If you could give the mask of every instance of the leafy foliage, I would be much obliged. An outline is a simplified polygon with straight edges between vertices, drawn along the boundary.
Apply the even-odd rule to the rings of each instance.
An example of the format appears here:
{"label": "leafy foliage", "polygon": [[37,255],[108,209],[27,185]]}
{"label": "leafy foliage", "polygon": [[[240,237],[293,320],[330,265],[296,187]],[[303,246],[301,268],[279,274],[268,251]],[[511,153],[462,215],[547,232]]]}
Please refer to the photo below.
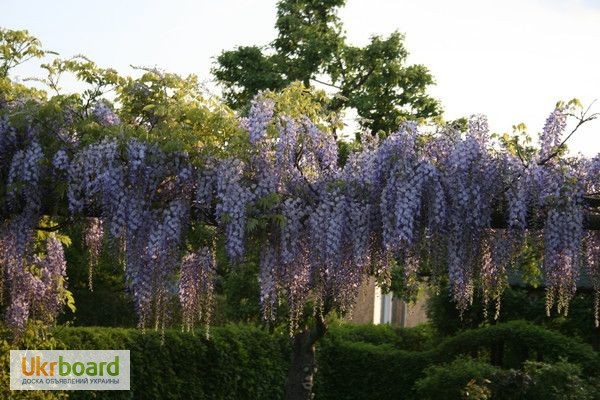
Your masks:
{"label": "leafy foliage", "polygon": [[41,43],[38,39],[32,36],[25,30],[13,30],[0,28],[0,78],[5,78],[8,74],[9,70],[33,58],[40,58],[49,52],[43,50]]}
{"label": "leafy foliage", "polygon": [[[375,132],[382,131],[389,133],[399,128],[401,122],[407,119],[436,117],[441,113],[439,104],[426,93],[427,88],[435,82],[426,67],[422,65],[406,65],[407,51],[404,47],[403,36],[396,31],[388,37],[373,36],[367,46],[359,47],[347,44],[343,28],[336,11],[345,4],[345,0],[309,1],[296,1],[285,0],[278,2],[276,27],[278,34],[274,41],[264,48],[256,46],[245,46],[222,52],[212,72],[225,89],[225,100],[235,109],[248,108],[255,95],[265,90],[279,90],[299,80],[306,88],[316,83],[325,84],[333,93],[327,108],[335,112],[351,108],[356,109],[363,127]],[[320,80],[329,79],[328,83]]]}
{"label": "leafy foliage", "polygon": [[[319,366],[316,393],[321,399],[381,399],[420,398],[446,392],[444,399],[462,399],[465,387],[471,381],[491,391],[491,399],[508,400],[523,398],[542,398],[559,399],[577,395],[581,399],[595,398],[598,373],[598,354],[574,339],[523,322],[513,322],[490,329],[476,329],[441,341],[433,340],[426,328],[394,329],[388,326],[360,326],[334,325],[318,350]],[[41,324],[35,329],[45,329],[44,335],[32,330],[25,335],[27,346],[39,348],[91,349],[104,348],[127,349],[131,351],[132,391],[69,392],[71,399],[169,398],[196,397],[211,399],[280,398],[289,360],[289,343],[286,333],[268,334],[262,329],[246,325],[217,327],[212,328],[210,341],[204,335],[168,330],[162,335],[152,332],[143,333],[136,329],[59,327],[52,336]],[[492,366],[485,362],[487,343],[508,338],[509,346],[525,345],[531,360],[551,350],[543,361],[528,361],[512,366]],[[37,392],[45,400],[61,394],[56,392]],[[473,349],[478,349],[480,356],[472,359]],[[472,343],[473,347],[461,347],[461,343]],[[471,383],[470,394],[477,388]]]}
{"label": "leafy foliage", "polygon": [[[474,361],[468,357],[458,358],[449,364],[443,365],[438,365],[430,367],[425,370],[425,376],[416,382],[415,387],[419,398],[426,400],[435,400],[458,399],[462,398],[471,399],[485,400],[490,398],[489,391],[482,389],[475,391],[475,385],[481,387],[485,385],[498,369],[486,363]],[[478,391],[479,397],[473,397]]]}

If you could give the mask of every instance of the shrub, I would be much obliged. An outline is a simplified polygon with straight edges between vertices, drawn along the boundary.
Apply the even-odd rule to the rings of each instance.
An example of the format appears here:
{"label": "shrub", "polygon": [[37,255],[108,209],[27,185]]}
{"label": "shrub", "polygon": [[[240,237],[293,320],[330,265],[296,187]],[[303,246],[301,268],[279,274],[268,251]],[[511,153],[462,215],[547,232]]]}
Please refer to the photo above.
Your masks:
{"label": "shrub", "polygon": [[448,362],[459,354],[479,354],[484,353],[495,346],[501,344],[503,357],[498,360],[503,367],[521,367],[524,362],[529,359],[535,359],[539,361],[554,362],[564,358],[581,366],[585,372],[590,373],[600,371],[600,357],[590,346],[579,341],[565,336],[561,334],[524,321],[510,321],[510,322],[464,331],[441,342],[437,349],[438,362]]}
{"label": "shrub", "polygon": [[600,398],[600,393],[596,378],[583,377],[581,366],[561,361],[551,364],[532,361],[525,362],[523,370],[501,370],[486,363],[468,358],[460,357],[450,363],[432,366],[425,369],[425,376],[417,381],[415,385],[416,393],[419,399],[430,400],[474,399],[479,400],[510,400],[533,399],[556,400],[592,400]]}
{"label": "shrub", "polygon": [[167,331],[162,337],[159,333],[115,328],[70,328],[60,331],[59,336],[67,345],[68,349],[129,349],[131,358],[131,391],[127,392],[71,392],[70,399],[217,399],[221,400],[256,399],[276,399],[281,397],[288,362],[287,351],[279,337],[273,337],[263,330],[250,326],[227,326],[213,329],[209,340],[201,333],[195,335],[176,331]]}
{"label": "shrub", "polygon": [[532,361],[527,361],[524,368],[525,373],[531,377],[532,382],[527,391],[527,398],[550,400],[589,400],[598,399],[600,396],[598,389],[595,385],[582,377],[582,370],[580,366],[562,361],[553,364],[549,364]]}
{"label": "shrub", "polygon": [[425,324],[415,327],[406,328],[392,327],[386,324],[376,325],[366,325],[341,324],[330,327],[329,335],[350,342],[362,342],[377,345],[390,345],[401,350],[420,351],[431,347],[435,339],[435,330],[429,325]]}
{"label": "shrub", "polygon": [[418,398],[424,400],[448,400],[466,398],[473,398],[474,391],[469,392],[466,388],[475,388],[479,395],[480,400],[486,399],[489,391],[485,389],[485,385],[489,383],[491,378],[499,369],[488,364],[465,357],[460,357],[450,363],[428,367],[425,371],[425,376],[416,382],[415,387]]}
{"label": "shrub", "polygon": [[410,394],[414,383],[422,374],[423,369],[428,365],[431,357],[430,352],[413,352],[395,349],[392,345],[376,345],[360,342],[350,342],[333,337],[323,341],[317,349],[318,363],[318,370],[315,389],[315,397],[320,400],[330,400],[343,399],[347,400],[390,399],[409,399],[413,398]]}

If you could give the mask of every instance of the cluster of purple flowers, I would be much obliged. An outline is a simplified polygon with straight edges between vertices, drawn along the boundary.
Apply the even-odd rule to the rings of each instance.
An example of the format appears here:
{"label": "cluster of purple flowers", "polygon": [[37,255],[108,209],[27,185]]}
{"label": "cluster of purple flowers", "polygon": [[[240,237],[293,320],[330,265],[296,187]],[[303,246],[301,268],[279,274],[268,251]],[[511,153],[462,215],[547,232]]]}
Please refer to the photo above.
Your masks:
{"label": "cluster of purple flowers", "polygon": [[[224,234],[226,252],[233,263],[245,258],[248,232],[260,225],[260,277],[262,310],[267,320],[275,319],[281,309],[288,309],[291,329],[296,329],[309,303],[318,312],[351,312],[364,277],[374,272],[382,283],[389,282],[392,265],[403,265],[407,293],[415,293],[422,265],[427,264],[428,273],[447,273],[453,300],[462,312],[471,304],[475,290],[481,289],[484,301],[499,304],[507,273],[528,236],[539,235],[543,238],[543,266],[549,306],[565,312],[576,288],[580,265],[586,264],[596,289],[600,293],[600,238],[594,233],[584,234],[584,193],[596,193],[600,187],[600,156],[590,160],[551,157],[561,143],[567,117],[563,109],[554,110],[541,133],[541,152],[527,165],[516,155],[494,146],[485,117],[473,116],[464,134],[451,127],[442,127],[434,134],[420,135],[417,123],[408,122],[381,142],[367,133],[362,139],[361,148],[351,153],[343,167],[339,166],[336,139],[308,118],[276,114],[274,102],[258,98],[243,122],[252,148],[250,157],[203,160],[202,167],[189,161],[185,153],[165,153],[153,145],[133,139],[107,138],[87,146],[68,144],[63,148],[45,148],[35,128],[19,134],[5,117],[0,117],[0,171],[7,196],[1,210],[10,216],[0,230],[0,267],[4,268],[10,301],[6,317],[15,330],[22,330],[31,312],[42,306],[51,321],[59,310],[64,279],[64,255],[59,241],[49,238],[44,256],[36,257],[32,250],[35,229],[43,213],[44,178],[67,181],[67,205],[72,217],[88,217],[84,240],[90,252],[90,266],[96,265],[104,240],[122,252],[128,286],[133,294],[141,325],[165,326],[170,298],[178,293],[186,328],[191,330],[196,322],[208,323],[212,306],[215,269],[214,249],[209,246],[193,250],[184,239],[194,223],[218,224]],[[109,104],[100,101],[91,111],[99,123],[107,126],[121,123]],[[492,220],[503,219],[507,230],[494,229]]]}
{"label": "cluster of purple flowers", "polygon": [[252,103],[251,109],[248,117],[242,119],[242,126],[248,131],[250,143],[254,144],[258,142],[267,135],[267,129],[273,118],[275,104],[273,100],[267,99],[258,99]]}
{"label": "cluster of purple flowers", "polygon": [[5,320],[17,337],[22,334],[30,317],[34,315],[46,323],[52,323],[61,310],[65,302],[64,293],[66,285],[66,263],[62,244],[54,237],[47,238],[46,247],[46,255],[41,257],[30,251],[19,253],[9,232],[4,232],[0,242],[0,263],[6,267],[7,287],[9,288],[10,302],[6,310]]}
{"label": "cluster of purple flowers", "polygon": [[189,331],[192,330],[197,320],[203,323],[207,326],[210,320],[213,304],[214,281],[216,265],[213,249],[208,247],[204,247],[193,253],[186,254],[181,261],[181,268],[179,284],[179,297],[182,309],[184,327]]}
{"label": "cluster of purple flowers", "polygon": [[118,125],[121,121],[109,103],[105,101],[100,101],[93,105],[91,112],[95,119],[102,125],[107,126]]}

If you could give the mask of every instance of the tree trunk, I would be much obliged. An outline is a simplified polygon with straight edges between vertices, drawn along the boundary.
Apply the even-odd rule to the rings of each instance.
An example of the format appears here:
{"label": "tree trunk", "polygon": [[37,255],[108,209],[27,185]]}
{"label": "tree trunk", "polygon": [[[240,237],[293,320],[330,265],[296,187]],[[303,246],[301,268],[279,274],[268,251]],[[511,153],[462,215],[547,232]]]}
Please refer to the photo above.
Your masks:
{"label": "tree trunk", "polygon": [[284,400],[311,400],[313,397],[313,391],[314,375],[316,371],[315,346],[316,342],[325,334],[327,329],[323,319],[316,318],[319,320],[314,328],[306,328],[305,330],[294,335],[292,342],[292,352],[291,363],[285,383],[284,396]]}

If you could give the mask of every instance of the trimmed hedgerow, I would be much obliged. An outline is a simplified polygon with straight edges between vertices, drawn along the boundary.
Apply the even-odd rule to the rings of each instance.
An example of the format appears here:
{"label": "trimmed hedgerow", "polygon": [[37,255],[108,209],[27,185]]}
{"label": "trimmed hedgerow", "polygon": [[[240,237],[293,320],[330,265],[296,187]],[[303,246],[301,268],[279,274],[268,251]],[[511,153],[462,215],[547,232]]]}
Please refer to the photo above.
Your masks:
{"label": "trimmed hedgerow", "polygon": [[280,337],[274,337],[263,330],[249,326],[228,326],[213,329],[209,340],[202,333],[192,334],[168,330],[164,335],[154,332],[143,333],[139,330],[112,328],[70,328],[59,331],[57,335],[69,349],[129,349],[131,360],[131,392],[71,392],[70,399],[211,399],[228,400],[251,399],[281,399],[284,379],[288,364],[288,353]]}
{"label": "trimmed hedgerow", "polygon": [[[492,357],[490,349],[502,346],[502,357],[495,359],[498,363],[497,368],[521,368],[527,359],[553,363],[562,360],[578,365],[586,376],[596,376],[600,374],[600,356],[590,346],[556,332],[522,321],[513,321],[505,323],[465,331],[446,339],[424,351],[407,351],[391,344],[379,344],[381,337],[376,335],[361,335],[363,341],[355,342],[345,340],[343,335],[332,335],[318,347],[319,365],[319,372],[316,382],[316,398],[322,400],[345,399],[349,400],[390,399],[410,399],[419,398],[419,394],[415,392],[415,382],[426,377],[426,369],[431,366],[449,363],[464,355],[477,358],[479,362],[489,363]],[[374,339],[377,344],[367,343],[365,339]]]}
{"label": "trimmed hedgerow", "polygon": [[[521,321],[513,321],[462,332],[439,342],[435,341],[427,327],[412,329],[396,329],[380,326],[334,326],[317,347],[318,368],[315,391],[317,400],[343,399],[352,400],[414,399],[425,394],[423,385],[415,385],[417,381],[425,382],[445,372],[432,366],[454,365],[456,359],[466,355],[474,359],[473,366],[484,365],[484,374],[472,378],[482,378],[497,370],[511,368],[521,369],[528,359],[546,363],[569,362],[581,369],[583,376],[596,376],[600,374],[600,356],[588,345],[545,328]],[[55,335],[70,349],[127,349],[131,351],[132,390],[128,392],[71,392],[72,399],[175,399],[186,398],[218,400],[281,399],[290,354],[288,337],[281,334],[271,334],[260,328],[246,325],[232,325],[212,328],[210,340],[201,333],[194,335],[177,331],[167,331],[163,336],[155,332],[143,333],[139,330],[114,328],[61,328]],[[465,367],[463,374],[457,377],[455,390],[469,374],[469,369]],[[490,348],[503,348],[492,361]],[[426,394],[434,398],[436,388]],[[494,367],[487,368],[491,361],[497,362]]]}

